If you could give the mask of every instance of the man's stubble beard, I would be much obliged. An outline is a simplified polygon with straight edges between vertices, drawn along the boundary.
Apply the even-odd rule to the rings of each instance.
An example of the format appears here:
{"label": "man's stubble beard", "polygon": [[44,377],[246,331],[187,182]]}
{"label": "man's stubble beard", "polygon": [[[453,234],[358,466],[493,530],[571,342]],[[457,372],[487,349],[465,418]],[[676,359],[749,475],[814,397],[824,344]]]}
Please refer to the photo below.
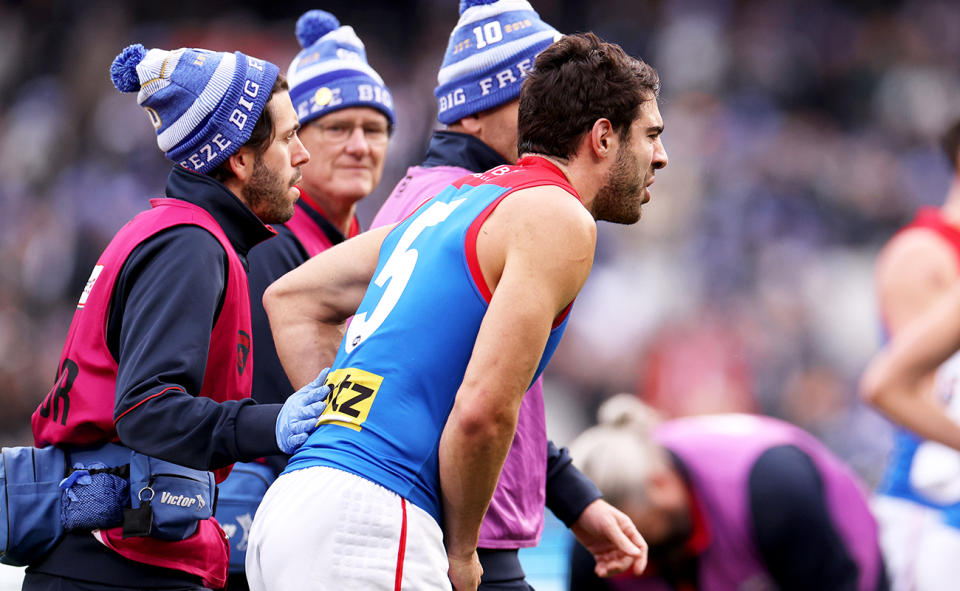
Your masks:
{"label": "man's stubble beard", "polygon": [[619,145],[615,163],[610,170],[605,183],[598,192],[593,205],[593,215],[599,221],[607,221],[620,224],[632,224],[638,222],[641,216],[640,208],[643,188],[643,179],[639,172],[639,167],[626,148],[626,137]]}
{"label": "man's stubble beard", "polygon": [[289,220],[294,212],[293,203],[288,202],[287,193],[290,189],[300,178],[299,168],[295,169],[294,176],[288,181],[284,181],[279,174],[273,172],[265,165],[262,158],[257,156],[254,162],[254,169],[250,180],[241,191],[243,199],[254,213],[265,223],[283,223]]}

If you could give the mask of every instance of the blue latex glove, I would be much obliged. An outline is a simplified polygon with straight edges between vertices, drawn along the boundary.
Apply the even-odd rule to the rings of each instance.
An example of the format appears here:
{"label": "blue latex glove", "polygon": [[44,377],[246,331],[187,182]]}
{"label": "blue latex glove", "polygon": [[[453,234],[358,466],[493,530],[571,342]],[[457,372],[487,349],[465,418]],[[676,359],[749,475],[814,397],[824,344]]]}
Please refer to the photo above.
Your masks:
{"label": "blue latex glove", "polygon": [[280,411],[276,425],[276,436],[279,447],[285,454],[291,454],[306,441],[310,433],[316,428],[318,418],[326,406],[324,399],[330,392],[329,386],[323,385],[330,368],[325,368],[314,380],[291,395],[286,401]]}

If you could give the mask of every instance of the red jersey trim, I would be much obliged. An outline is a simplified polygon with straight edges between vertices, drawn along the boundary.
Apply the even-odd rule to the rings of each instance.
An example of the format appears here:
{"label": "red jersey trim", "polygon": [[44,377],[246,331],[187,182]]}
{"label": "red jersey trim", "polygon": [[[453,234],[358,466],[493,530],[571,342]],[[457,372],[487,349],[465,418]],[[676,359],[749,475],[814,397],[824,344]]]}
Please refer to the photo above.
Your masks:
{"label": "red jersey trim", "polygon": [[398,225],[404,222],[419,211],[424,208],[424,206],[436,196],[434,195],[425,198],[412,210],[407,214],[400,219],[393,223],[396,225]]}
{"label": "red jersey trim", "polygon": [[475,219],[468,228],[466,235],[465,246],[465,252],[472,279],[483,297],[488,305],[492,297],[492,291],[483,276],[480,266],[476,247],[478,234],[481,226],[501,201],[513,192],[507,192],[496,199],[485,208]]}
{"label": "red jersey trim", "polygon": [[526,156],[520,159],[517,164],[519,166],[537,166],[548,169],[558,177],[559,181],[555,184],[575,196],[582,204],[582,200],[576,189],[571,185],[564,172],[552,162],[546,158],[539,156],[534,156]]}
{"label": "red jersey trim", "polygon": [[395,579],[395,591],[401,591],[403,569],[407,532],[407,515],[405,499],[401,497],[402,520],[400,536],[398,548],[398,554]]}
{"label": "red jersey trim", "polygon": [[955,256],[955,261],[960,267],[960,229],[949,223],[939,209],[930,207],[924,207],[919,210],[913,222],[903,229],[906,230],[917,228],[925,228],[933,231],[946,241],[951,246]]}
{"label": "red jersey trim", "polygon": [[[492,297],[492,291],[483,276],[480,266],[476,246],[480,228],[489,216],[504,198],[519,190],[531,188],[521,184],[500,196],[488,205],[475,219],[468,228],[465,240],[465,254],[471,277],[476,287],[488,305]],[[551,329],[555,329],[562,324],[570,312],[573,302],[571,301],[554,319]],[[579,198],[576,193],[572,193],[573,197]],[[548,186],[546,185],[533,185],[537,186]]]}
{"label": "red jersey trim", "polygon": [[[898,237],[911,230],[924,229],[933,232],[950,246],[953,252],[956,267],[960,270],[960,229],[947,221],[939,208],[926,206],[918,209],[913,220],[898,230],[887,243],[888,244]],[[884,341],[888,339],[890,334],[888,319],[882,309],[879,314]]]}
{"label": "red jersey trim", "polygon": [[557,316],[554,320],[552,325],[552,329],[555,329],[561,325],[565,320],[569,314],[573,304],[572,300]]}

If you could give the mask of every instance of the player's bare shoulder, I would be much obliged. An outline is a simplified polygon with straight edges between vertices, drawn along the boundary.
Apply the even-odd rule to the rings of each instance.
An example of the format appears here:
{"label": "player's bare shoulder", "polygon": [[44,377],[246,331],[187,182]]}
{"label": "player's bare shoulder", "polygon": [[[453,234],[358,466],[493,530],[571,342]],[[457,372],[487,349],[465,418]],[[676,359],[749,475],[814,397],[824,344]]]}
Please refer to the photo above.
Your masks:
{"label": "player's bare shoulder", "polygon": [[919,227],[904,230],[891,239],[878,256],[875,271],[875,280],[881,312],[888,329],[894,334],[930,307],[960,276],[957,263],[957,256],[952,246],[933,230]]}
{"label": "player's bare shoulder", "polygon": [[596,240],[596,221],[575,195],[559,186],[553,185],[543,185],[516,191],[506,198],[499,206],[501,220],[506,230],[517,235],[526,235],[548,242],[558,239],[568,242],[571,247],[581,246],[589,248],[592,253]]}
{"label": "player's bare shoulder", "polygon": [[950,244],[942,237],[932,230],[920,227],[906,229],[895,236],[882,248],[877,260],[875,272],[878,285],[882,286],[888,283],[901,283],[940,284],[955,280],[959,274],[956,254]]}
{"label": "player's bare shoulder", "polygon": [[574,195],[558,186],[539,186],[517,191],[507,196],[484,222],[478,235],[476,246],[482,272],[492,290],[497,286],[507,260],[522,261],[530,273],[557,272],[579,288],[591,269],[596,245],[596,222]]}

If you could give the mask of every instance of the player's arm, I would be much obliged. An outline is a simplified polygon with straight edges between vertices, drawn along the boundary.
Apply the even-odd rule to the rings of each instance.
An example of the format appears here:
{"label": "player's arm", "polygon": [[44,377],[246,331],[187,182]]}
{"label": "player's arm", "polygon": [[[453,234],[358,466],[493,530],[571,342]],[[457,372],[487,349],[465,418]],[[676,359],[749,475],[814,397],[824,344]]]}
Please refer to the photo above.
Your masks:
{"label": "player's arm", "polygon": [[112,295],[106,341],[118,364],[114,410],[115,427],[121,442],[133,450],[196,469],[212,469],[278,452],[274,428],[281,405],[259,405],[250,400],[230,400],[221,403],[197,395],[203,386],[210,343],[210,327],[214,325],[223,301],[227,275],[227,254],[216,238],[203,228],[187,225],[167,229],[145,240],[131,253],[120,272]]}
{"label": "player's arm", "polygon": [[942,406],[929,395],[929,375],[960,348],[960,283],[956,283],[926,314],[909,325],[872,359],[865,372],[860,384],[862,395],[899,423],[923,437],[960,450],[960,426],[950,419]]}
{"label": "player's arm", "polygon": [[960,347],[960,288],[952,255],[940,239],[927,231],[914,231],[898,238],[880,258],[877,270],[877,283],[884,317],[893,339],[871,360],[860,383],[861,397],[895,421],[925,438],[960,449],[960,427],[949,418],[942,407],[931,397],[932,377],[937,367]]}
{"label": "player's arm", "polygon": [[568,528],[574,525],[588,506],[598,499],[602,498],[602,494],[595,484],[574,465],[568,449],[564,448],[558,448],[553,441],[547,441],[546,505]]}
{"label": "player's arm", "polygon": [[[546,492],[546,505],[569,528],[579,542],[578,547],[586,546],[594,558],[592,563],[603,576],[611,576],[630,569],[638,576],[646,566],[647,545],[628,516],[602,499],[602,493],[590,479],[573,465],[571,456],[566,448],[557,448],[553,441],[548,441]],[[632,546],[642,550],[638,556],[623,550]]]}
{"label": "player's arm", "polygon": [[571,195],[555,187],[540,187],[516,193],[500,204],[482,228],[478,246],[481,267],[489,284],[494,277],[493,293],[453,407],[440,440],[439,462],[445,521],[445,542],[451,562],[451,578],[457,587],[457,567],[474,557],[481,523],[515,432],[520,403],[532,380],[556,316],[573,300],[589,274],[594,254],[596,232],[595,221]]}
{"label": "player's arm", "polygon": [[299,388],[313,380],[321,369],[332,364],[343,333],[343,323],[357,310],[376,269],[380,246],[393,225],[367,232],[345,241],[317,255],[280,278],[265,290],[263,302],[268,315],[278,356],[294,388]]}

